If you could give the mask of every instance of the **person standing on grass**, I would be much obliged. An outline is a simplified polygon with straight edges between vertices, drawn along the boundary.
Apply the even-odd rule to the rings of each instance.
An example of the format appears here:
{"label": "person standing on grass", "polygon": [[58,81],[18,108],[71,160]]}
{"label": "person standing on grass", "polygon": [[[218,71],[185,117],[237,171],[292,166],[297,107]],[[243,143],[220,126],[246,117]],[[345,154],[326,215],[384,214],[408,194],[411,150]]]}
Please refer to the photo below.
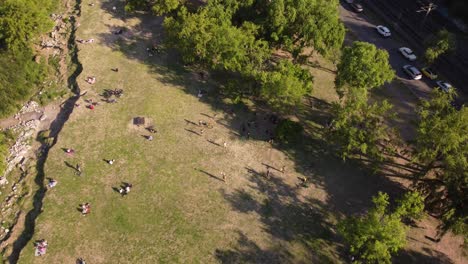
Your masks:
{"label": "person standing on grass", "polygon": [[226,178],[227,180],[226,174],[223,172],[220,173],[222,177],[222,179],[226,184]]}
{"label": "person standing on grass", "polygon": [[82,172],[82,169],[80,165],[78,164],[77,163],[76,170],[76,174],[79,176],[81,176]]}
{"label": "person standing on grass", "polygon": [[270,169],[268,168],[267,167],[266,178],[269,178],[270,176]]}

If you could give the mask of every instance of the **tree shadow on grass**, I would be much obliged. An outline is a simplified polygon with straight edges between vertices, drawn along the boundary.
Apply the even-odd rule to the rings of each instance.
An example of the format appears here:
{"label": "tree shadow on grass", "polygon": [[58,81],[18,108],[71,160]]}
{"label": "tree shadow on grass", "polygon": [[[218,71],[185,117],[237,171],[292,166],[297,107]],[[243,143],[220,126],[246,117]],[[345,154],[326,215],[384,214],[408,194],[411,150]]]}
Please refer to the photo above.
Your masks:
{"label": "tree shadow on grass", "polygon": [[397,255],[393,258],[393,263],[414,263],[435,264],[453,264],[454,262],[446,255],[440,251],[434,250],[427,248],[422,248],[425,254],[411,250],[403,250]]}
{"label": "tree shadow on grass", "polygon": [[[275,239],[270,249],[261,249],[254,240],[250,240],[246,235],[238,231],[239,237],[235,247],[228,249],[217,249],[214,254],[221,263],[300,263],[289,246],[294,243],[306,249],[307,258],[316,262],[329,263],[340,256],[336,249],[343,247],[337,243],[340,239],[336,236],[333,226],[333,222],[328,212],[326,204],[316,199],[310,198],[300,199],[298,194],[303,187],[289,185],[280,177],[274,176],[267,178],[261,173],[251,168],[247,168],[248,174],[249,186],[229,192],[222,191],[223,195],[234,210],[247,215],[256,214],[260,219],[263,231]],[[260,194],[261,198],[255,197],[252,193]]]}
{"label": "tree shadow on grass", "polygon": [[233,249],[225,250],[216,249],[214,253],[216,258],[219,262],[224,264],[233,263],[272,263],[270,264],[290,263],[289,260],[291,257],[290,253],[286,251],[280,247],[273,249],[263,249],[241,232],[237,231],[238,241],[237,245]]}

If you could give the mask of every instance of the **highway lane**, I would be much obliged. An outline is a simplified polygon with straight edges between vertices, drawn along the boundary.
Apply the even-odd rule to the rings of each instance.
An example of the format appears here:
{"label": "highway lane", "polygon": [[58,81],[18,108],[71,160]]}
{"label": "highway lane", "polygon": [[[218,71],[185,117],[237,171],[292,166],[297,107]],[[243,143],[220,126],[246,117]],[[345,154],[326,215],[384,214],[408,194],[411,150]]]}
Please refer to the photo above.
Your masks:
{"label": "highway lane", "polygon": [[[378,24],[373,24],[366,16],[366,10],[361,13],[355,13],[345,1],[341,1],[340,10],[340,17],[346,27],[361,41],[369,42],[374,44],[379,48],[387,50],[389,54],[389,61],[396,73],[398,81],[400,81],[416,96],[421,99],[427,99],[430,93],[435,85],[435,81],[433,81],[424,76],[421,80],[413,80],[403,71],[402,66],[409,64],[413,65],[420,69],[424,66],[420,61],[420,54],[415,54],[418,56],[418,60],[411,62],[405,58],[399,53],[398,48],[405,46],[411,48],[413,48],[404,43],[400,43],[392,37],[385,38],[378,34],[374,27]],[[393,33],[391,25],[383,25],[388,27]]]}

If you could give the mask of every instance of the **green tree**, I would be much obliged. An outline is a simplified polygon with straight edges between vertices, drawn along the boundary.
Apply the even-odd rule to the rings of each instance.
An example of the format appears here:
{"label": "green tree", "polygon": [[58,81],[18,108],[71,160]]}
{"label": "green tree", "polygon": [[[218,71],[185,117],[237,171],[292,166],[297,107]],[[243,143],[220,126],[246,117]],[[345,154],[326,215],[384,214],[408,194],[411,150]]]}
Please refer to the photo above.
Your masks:
{"label": "green tree", "polygon": [[366,215],[359,217],[349,217],[338,224],[338,231],[350,246],[350,253],[357,258],[355,263],[391,263],[391,255],[397,252],[405,246],[407,228],[401,221],[403,217],[407,217],[414,215],[418,216],[422,213],[423,205],[421,198],[415,199],[412,197],[420,197],[420,194],[413,194],[405,195],[394,212],[388,212],[389,199],[387,194],[379,192],[377,196],[373,197],[374,207],[370,209]]}
{"label": "green tree", "polygon": [[249,74],[253,74],[262,67],[265,60],[269,57],[271,52],[267,42],[255,39],[258,27],[249,22],[244,22],[240,28],[231,24],[231,14],[227,13],[221,5],[208,5],[197,13],[190,13],[184,8],[180,11],[177,19],[170,17],[165,19],[164,25],[167,32],[169,45],[178,49],[181,53],[185,62],[198,62],[206,65],[213,69],[218,69]]}
{"label": "green tree", "polygon": [[279,46],[283,47],[292,52],[293,56],[296,58],[302,53],[305,47],[312,47],[318,52],[323,55],[328,55],[331,51],[339,49],[342,45],[344,39],[345,31],[344,27],[339,19],[338,8],[338,1],[334,0],[280,0],[276,1],[256,1],[263,2],[266,9],[264,15],[260,10],[260,16],[264,18],[261,23],[267,29],[266,36]]}
{"label": "green tree", "polygon": [[163,15],[171,12],[175,10],[185,3],[185,1],[183,0],[155,0],[157,1],[153,4],[152,9],[153,12],[158,15]]}
{"label": "green tree", "polygon": [[424,56],[428,63],[432,63],[441,55],[456,48],[456,42],[455,35],[444,29],[438,32],[433,39],[429,41],[428,46],[425,52]]}
{"label": "green tree", "polygon": [[313,77],[311,76],[309,71],[300,67],[287,60],[281,60],[276,66],[273,71],[265,71],[260,74],[261,87],[260,94],[270,105],[279,110],[286,111],[301,103],[303,96],[311,92],[312,88]]}
{"label": "green tree", "polygon": [[332,123],[332,127],[328,135],[330,140],[338,144],[343,160],[355,154],[363,154],[374,160],[378,161],[383,159],[382,149],[383,147],[382,142],[390,138],[391,130],[385,123],[394,116],[390,111],[392,108],[391,104],[386,101],[369,104],[368,101],[367,90],[364,88],[355,88],[353,87],[349,89],[347,97],[343,100],[341,104],[337,103],[333,104],[333,110],[334,118]]}
{"label": "green tree", "polygon": [[361,42],[353,42],[353,45],[349,47],[345,47],[342,53],[341,60],[337,67],[337,73],[335,83],[337,90],[341,97],[345,94],[345,90],[342,88],[346,85],[359,88],[367,88],[369,89],[383,85],[384,83],[392,81],[395,75],[394,71],[389,64],[389,56],[387,51],[375,48],[377,47],[371,43]]}
{"label": "green tree", "polygon": [[[433,90],[432,99],[423,101],[418,111],[419,117],[419,121],[415,146],[414,159],[425,166],[424,172],[421,176],[425,176],[431,178],[435,175],[437,179],[446,188],[429,188],[433,197],[445,197],[442,204],[445,206],[444,223],[443,229],[447,230],[451,228],[468,237],[468,216],[467,212],[468,196],[467,192],[468,188],[468,108],[462,107],[458,112],[451,104],[453,101],[455,94],[453,90],[448,93],[438,90]],[[444,192],[440,196],[438,192]]]}

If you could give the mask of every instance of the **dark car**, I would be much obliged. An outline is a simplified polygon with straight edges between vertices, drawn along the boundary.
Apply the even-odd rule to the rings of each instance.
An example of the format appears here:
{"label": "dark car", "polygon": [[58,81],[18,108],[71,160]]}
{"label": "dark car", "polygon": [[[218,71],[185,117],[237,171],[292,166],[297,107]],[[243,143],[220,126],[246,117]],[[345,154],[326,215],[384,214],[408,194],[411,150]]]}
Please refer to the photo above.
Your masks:
{"label": "dark car", "polygon": [[363,8],[361,4],[356,2],[352,2],[354,3],[351,3],[351,7],[356,11],[354,12],[363,12]]}

